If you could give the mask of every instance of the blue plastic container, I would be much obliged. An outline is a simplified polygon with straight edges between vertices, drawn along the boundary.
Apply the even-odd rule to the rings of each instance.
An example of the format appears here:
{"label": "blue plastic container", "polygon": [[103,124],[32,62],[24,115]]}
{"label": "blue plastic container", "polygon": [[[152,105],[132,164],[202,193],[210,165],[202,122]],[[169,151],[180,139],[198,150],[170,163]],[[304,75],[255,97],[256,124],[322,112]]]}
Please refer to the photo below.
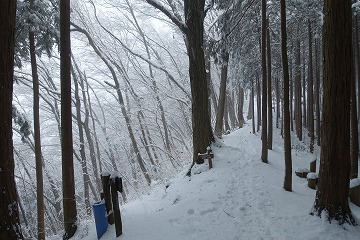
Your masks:
{"label": "blue plastic container", "polygon": [[106,231],[108,227],[108,223],[106,215],[106,212],[105,203],[101,201],[93,204],[93,209],[96,227],[98,240],[99,239],[100,239]]}

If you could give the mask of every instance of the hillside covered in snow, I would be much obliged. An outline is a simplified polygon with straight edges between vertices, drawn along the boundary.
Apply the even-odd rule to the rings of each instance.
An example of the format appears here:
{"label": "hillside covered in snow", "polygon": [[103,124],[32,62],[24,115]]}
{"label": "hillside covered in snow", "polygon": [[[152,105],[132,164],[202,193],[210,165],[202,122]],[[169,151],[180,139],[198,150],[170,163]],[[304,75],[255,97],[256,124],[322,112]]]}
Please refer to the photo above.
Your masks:
{"label": "hillside covered in snow", "polygon": [[[321,219],[310,214],[315,197],[316,192],[308,187],[306,179],[300,178],[293,173],[293,192],[286,192],[283,188],[284,169],[283,142],[279,131],[275,131],[273,151],[269,151],[269,164],[262,163],[260,159],[261,146],[260,133],[252,134],[250,125],[246,123],[244,127],[218,140],[213,146],[214,156],[214,167],[210,171],[206,164],[194,166],[191,177],[186,176],[187,168],[166,184],[157,184],[151,193],[120,207],[123,221],[123,234],[117,239],[128,240],[208,240],[269,239],[284,240],[288,239],[315,240],[321,239],[332,240],[359,239],[360,233],[360,227],[356,227],[345,224],[340,226],[337,222],[329,223],[324,215]],[[293,138],[292,148],[293,170],[300,168],[309,168],[309,162],[317,156],[306,151],[307,147]],[[88,220],[79,222],[79,228],[74,239],[92,240],[97,238],[94,221]],[[101,239],[105,240],[116,239],[114,226],[109,226],[108,230]],[[360,208],[351,203],[349,203],[356,221],[360,222]],[[53,240],[61,239],[61,236],[53,236]]]}

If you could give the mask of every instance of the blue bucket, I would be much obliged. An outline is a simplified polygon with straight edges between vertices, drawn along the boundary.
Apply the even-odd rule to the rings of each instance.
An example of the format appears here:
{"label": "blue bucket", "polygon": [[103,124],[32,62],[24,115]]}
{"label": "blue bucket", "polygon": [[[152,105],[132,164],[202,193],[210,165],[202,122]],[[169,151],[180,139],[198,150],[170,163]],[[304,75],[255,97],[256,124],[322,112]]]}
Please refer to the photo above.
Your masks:
{"label": "blue bucket", "polygon": [[102,201],[93,204],[93,210],[95,221],[96,226],[97,234],[98,239],[100,239],[106,231],[108,226],[108,220],[107,222],[105,203]]}

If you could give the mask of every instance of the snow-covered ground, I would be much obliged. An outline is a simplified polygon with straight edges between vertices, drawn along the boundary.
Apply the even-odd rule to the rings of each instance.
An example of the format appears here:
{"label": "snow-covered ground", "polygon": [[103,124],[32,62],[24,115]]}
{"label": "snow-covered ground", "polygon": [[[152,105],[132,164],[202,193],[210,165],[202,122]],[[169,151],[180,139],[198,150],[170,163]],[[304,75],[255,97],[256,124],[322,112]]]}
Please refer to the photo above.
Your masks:
{"label": "snow-covered ground", "polygon": [[[214,168],[209,171],[206,164],[194,167],[192,177],[185,176],[187,169],[183,170],[177,177],[170,181],[167,190],[164,185],[156,185],[150,194],[120,207],[121,211],[123,224],[123,234],[117,239],[128,240],[254,240],[260,239],[293,240],[297,239],[301,240],[322,239],[327,240],[360,239],[360,226],[356,227],[345,224],[340,226],[337,222],[329,223],[325,217],[321,218],[309,215],[315,198],[315,190],[308,188],[306,180],[293,175],[293,192],[287,192],[283,190],[284,164],[283,141],[278,131],[274,131],[274,141],[273,150],[269,152],[269,164],[262,163],[260,159],[261,149],[260,133],[251,134],[251,125],[247,124],[243,128],[225,136],[213,146],[214,156]],[[307,147],[293,138],[293,169],[302,168],[309,168],[309,163],[315,156],[307,152]],[[82,221],[74,239],[81,239],[90,240],[97,239],[94,222]],[[105,240],[116,239],[114,227],[110,226],[108,230],[101,239]],[[360,208],[350,203],[354,217],[360,224]],[[58,236],[49,239],[62,239]]]}

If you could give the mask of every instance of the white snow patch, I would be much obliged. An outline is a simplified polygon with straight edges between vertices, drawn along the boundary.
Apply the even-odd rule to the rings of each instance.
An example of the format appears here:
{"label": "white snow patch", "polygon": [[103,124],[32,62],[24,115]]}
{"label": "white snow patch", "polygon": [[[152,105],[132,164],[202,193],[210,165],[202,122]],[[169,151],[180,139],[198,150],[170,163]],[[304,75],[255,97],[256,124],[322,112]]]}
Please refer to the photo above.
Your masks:
{"label": "white snow patch", "polygon": [[354,178],[356,179],[351,179],[350,182],[350,188],[352,188],[356,187],[360,185],[360,179],[358,178]]}
{"label": "white snow patch", "polygon": [[[251,125],[247,124],[243,128],[223,137],[211,146],[214,153],[214,167],[209,171],[207,164],[195,165],[190,178],[186,176],[187,168],[172,180],[166,181],[167,189],[164,183],[153,186],[150,194],[121,206],[123,233],[118,239],[125,240],[135,240],[139,239],[154,240],[220,240],[258,239],[297,240],[348,240],[359,239],[360,233],[360,227],[355,227],[345,224],[340,226],[334,222],[330,224],[325,217],[321,218],[309,214],[314,202],[316,192],[308,188],[306,179],[293,177],[292,193],[283,190],[284,168],[283,139],[275,128],[273,150],[268,152],[269,164],[263,164],[260,158],[261,150],[260,134],[251,134]],[[93,240],[97,239],[94,221],[86,221],[82,220],[73,240]],[[305,151],[298,150],[293,156],[293,169],[304,168],[313,159],[313,155]],[[106,240],[115,240],[115,227],[110,225],[108,230],[101,239]],[[360,208],[350,203],[351,210],[356,219],[360,219]],[[47,238],[53,240],[61,240],[61,235]]]}

